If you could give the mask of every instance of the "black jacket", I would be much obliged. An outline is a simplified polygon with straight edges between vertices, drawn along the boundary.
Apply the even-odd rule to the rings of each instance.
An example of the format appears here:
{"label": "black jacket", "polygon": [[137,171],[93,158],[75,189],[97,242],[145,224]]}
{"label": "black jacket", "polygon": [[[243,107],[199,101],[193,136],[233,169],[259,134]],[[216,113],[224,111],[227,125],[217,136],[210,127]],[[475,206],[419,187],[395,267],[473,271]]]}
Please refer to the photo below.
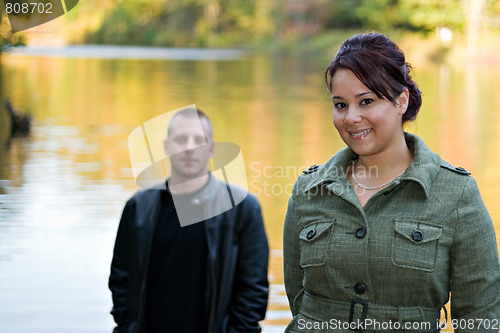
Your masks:
{"label": "black jacket", "polygon": [[[197,201],[212,211],[211,218],[204,221],[208,247],[207,297],[204,305],[209,312],[209,333],[242,332],[261,332],[259,321],[265,318],[268,295],[268,282],[267,275],[269,250],[259,203],[254,196],[239,188],[226,185],[210,175],[209,182],[197,195]],[[117,325],[113,333],[143,333],[146,288],[149,254],[156,222],[158,218],[161,194],[160,187],[139,190],[126,204],[118,229],[111,268],[109,283],[114,305],[111,312]],[[221,196],[229,197],[234,207],[218,215],[216,210],[223,211]]]}

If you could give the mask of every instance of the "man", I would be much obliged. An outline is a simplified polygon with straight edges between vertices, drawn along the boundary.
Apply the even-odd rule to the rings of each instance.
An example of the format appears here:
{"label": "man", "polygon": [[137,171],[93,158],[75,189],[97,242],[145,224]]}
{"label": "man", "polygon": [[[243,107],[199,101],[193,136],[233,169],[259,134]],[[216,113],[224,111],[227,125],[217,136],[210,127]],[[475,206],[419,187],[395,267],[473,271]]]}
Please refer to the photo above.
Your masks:
{"label": "man", "polygon": [[128,201],[123,212],[116,239],[109,283],[114,305],[111,312],[117,324],[113,332],[157,333],[238,332],[261,332],[259,321],[264,318],[267,306],[268,290],[267,272],[269,251],[259,203],[253,195],[249,194],[240,202],[229,209],[222,207],[222,198],[240,196],[244,191],[237,187],[220,182],[208,171],[207,164],[214,152],[214,145],[211,122],[203,112],[183,110],[174,115],[169,124],[168,134],[164,144],[165,153],[170,157],[171,176],[163,186],[141,190]]}

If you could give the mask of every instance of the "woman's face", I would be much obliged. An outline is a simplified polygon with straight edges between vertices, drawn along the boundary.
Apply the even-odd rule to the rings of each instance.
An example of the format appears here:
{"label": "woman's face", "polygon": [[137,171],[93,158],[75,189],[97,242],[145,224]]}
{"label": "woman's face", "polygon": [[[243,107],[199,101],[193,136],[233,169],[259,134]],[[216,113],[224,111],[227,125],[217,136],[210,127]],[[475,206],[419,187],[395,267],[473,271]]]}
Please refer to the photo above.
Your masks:
{"label": "woman's face", "polygon": [[396,99],[396,103],[380,98],[363,84],[350,70],[340,68],[336,71],[332,79],[333,122],[341,137],[351,150],[361,156],[371,156],[385,152],[390,152],[390,149],[401,142],[399,141],[403,135],[402,116],[408,105],[408,93],[407,89]]}

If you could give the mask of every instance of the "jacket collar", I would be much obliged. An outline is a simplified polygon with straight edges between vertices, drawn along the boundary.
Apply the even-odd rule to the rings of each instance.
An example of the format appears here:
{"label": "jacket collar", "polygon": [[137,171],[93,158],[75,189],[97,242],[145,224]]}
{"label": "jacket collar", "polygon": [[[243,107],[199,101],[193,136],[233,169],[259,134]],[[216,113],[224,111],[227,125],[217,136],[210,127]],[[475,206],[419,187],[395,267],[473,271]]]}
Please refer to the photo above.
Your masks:
{"label": "jacket collar", "polygon": [[[199,190],[195,192],[190,195],[191,199],[191,203],[195,205],[200,205],[206,201],[214,196],[219,188],[220,185],[218,180],[209,172],[209,177],[206,184]],[[167,179],[166,183],[166,187],[168,190],[168,183],[169,179]]]}
{"label": "jacket collar", "polygon": [[[422,140],[418,136],[409,133],[405,133],[405,138],[407,145],[414,157],[410,165],[400,178],[396,184],[405,181],[412,181],[418,184],[424,194],[428,199],[433,180],[440,168],[442,161],[438,154],[432,152]],[[346,191],[343,191],[351,186],[347,178],[346,173],[347,168],[358,156],[346,146],[336,154],[316,171],[312,174],[311,178],[305,187],[303,192],[307,192],[316,187],[326,184],[331,184],[327,187],[335,193],[340,195]]]}
{"label": "jacket collar", "polygon": [[212,173],[209,173],[209,178],[206,184],[194,195],[192,200],[194,204],[200,204],[205,202],[211,198],[213,198],[216,193],[217,193],[220,186],[219,181],[214,177]]}
{"label": "jacket collar", "polygon": [[439,155],[431,151],[428,146],[424,143],[422,139],[415,135],[407,133],[405,133],[405,137],[408,146],[414,157],[412,162],[400,179],[402,181],[413,181],[420,185],[421,188],[425,194],[426,198],[428,198],[435,177],[439,171],[442,163],[442,160]]}

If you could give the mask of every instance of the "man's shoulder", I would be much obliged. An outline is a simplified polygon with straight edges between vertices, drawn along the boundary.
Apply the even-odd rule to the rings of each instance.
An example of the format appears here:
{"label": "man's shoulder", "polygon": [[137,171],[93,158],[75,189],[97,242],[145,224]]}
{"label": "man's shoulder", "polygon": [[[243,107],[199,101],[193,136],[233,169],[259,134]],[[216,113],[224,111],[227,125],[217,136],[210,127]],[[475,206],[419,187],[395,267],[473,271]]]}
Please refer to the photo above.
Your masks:
{"label": "man's shoulder", "polygon": [[165,183],[161,183],[154,186],[146,188],[141,188],[136,191],[130,198],[128,201],[130,203],[135,203],[143,201],[150,201],[155,199],[155,198],[160,196],[162,191],[166,190],[166,188]]}
{"label": "man's shoulder", "polygon": [[240,203],[244,205],[248,205],[260,207],[260,204],[256,196],[250,192],[248,189],[236,184],[220,182],[225,188],[229,188],[231,195],[234,201],[236,207]]}

